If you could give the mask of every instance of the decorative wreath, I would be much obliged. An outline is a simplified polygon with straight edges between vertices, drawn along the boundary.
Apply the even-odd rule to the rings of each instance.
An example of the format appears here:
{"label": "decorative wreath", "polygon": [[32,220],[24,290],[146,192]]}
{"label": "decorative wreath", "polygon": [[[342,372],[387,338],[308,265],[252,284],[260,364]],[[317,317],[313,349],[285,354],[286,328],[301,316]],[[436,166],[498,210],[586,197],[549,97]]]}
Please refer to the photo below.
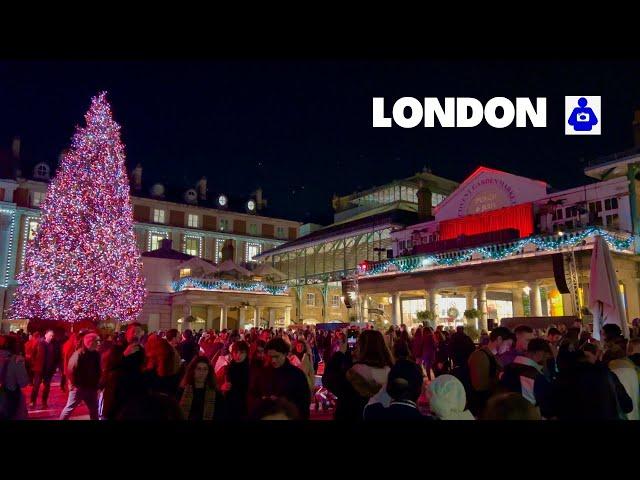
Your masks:
{"label": "decorative wreath", "polygon": [[447,315],[452,318],[458,318],[459,314],[459,311],[454,305],[447,310]]}

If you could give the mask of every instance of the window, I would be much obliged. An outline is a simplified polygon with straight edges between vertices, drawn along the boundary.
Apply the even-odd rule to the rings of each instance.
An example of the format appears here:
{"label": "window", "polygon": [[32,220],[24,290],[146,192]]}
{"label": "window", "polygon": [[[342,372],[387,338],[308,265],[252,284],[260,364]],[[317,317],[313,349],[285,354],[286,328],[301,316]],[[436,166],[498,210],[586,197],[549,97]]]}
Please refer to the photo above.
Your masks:
{"label": "window", "polygon": [[229,220],[225,218],[221,218],[220,221],[220,231],[230,231],[230,222]]}
{"label": "window", "polygon": [[224,240],[219,239],[215,239],[215,256],[214,260],[217,264],[221,261],[222,255],[222,251],[224,244]]}
{"label": "window", "polygon": [[184,237],[184,253],[194,256],[200,256],[200,239],[192,237]]}
{"label": "window", "polygon": [[159,249],[161,245],[162,240],[166,238],[166,235],[154,233],[152,233],[149,240],[150,242],[150,249],[151,251]]}
{"label": "window", "polygon": [[29,220],[28,229],[28,240],[32,240],[35,236],[37,232],[39,225],[39,221],[37,220]]}
{"label": "window", "polygon": [[284,227],[277,227],[276,232],[276,237],[279,238],[283,239],[286,238],[285,229]]}
{"label": "window", "polygon": [[593,202],[589,203],[589,209],[590,213],[598,213],[602,211],[602,202],[600,201],[596,201],[598,202]]}
{"label": "window", "polygon": [[558,220],[562,220],[563,218],[563,211],[562,209],[558,209],[556,212],[556,219]]}
{"label": "window", "polygon": [[41,163],[37,165],[36,166],[34,170],[34,177],[37,179],[49,179],[49,166],[43,163]]}
{"label": "window", "polygon": [[158,223],[164,224],[165,222],[165,211],[161,209],[154,209],[153,212],[153,222]]}
{"label": "window", "polygon": [[605,210],[614,210],[618,208],[618,199],[614,197],[615,198],[606,199],[605,202]]}
{"label": "window", "polygon": [[188,214],[188,227],[195,228],[199,228],[198,215],[192,214]]}
{"label": "window", "polygon": [[607,215],[606,218],[606,225],[609,227],[615,228],[619,228],[619,215],[617,214],[613,214],[611,215]]}
{"label": "window", "polygon": [[307,306],[315,306],[315,294],[311,293],[308,293],[307,296]]}
{"label": "window", "polygon": [[340,306],[340,297],[337,295],[333,295],[332,298],[332,307],[334,307],[336,308]]}
{"label": "window", "polygon": [[181,278],[187,277],[191,275],[191,269],[189,268],[181,268],[179,272],[180,279]]}
{"label": "window", "polygon": [[259,235],[258,234],[258,225],[256,224],[250,224],[249,227],[249,234],[255,236]]}
{"label": "window", "polygon": [[33,196],[32,205],[34,207],[39,207],[44,200],[45,196],[45,192],[33,192]]}
{"label": "window", "polygon": [[578,210],[577,206],[573,206],[571,207],[567,207],[565,210],[565,218],[570,218],[578,216]]}
{"label": "window", "polygon": [[254,261],[254,257],[262,252],[261,251],[261,245],[256,243],[246,243],[245,246],[245,260],[246,262],[250,262]]}
{"label": "window", "polygon": [[404,240],[399,242],[399,248],[400,250],[404,250],[406,248],[405,246],[406,244]]}

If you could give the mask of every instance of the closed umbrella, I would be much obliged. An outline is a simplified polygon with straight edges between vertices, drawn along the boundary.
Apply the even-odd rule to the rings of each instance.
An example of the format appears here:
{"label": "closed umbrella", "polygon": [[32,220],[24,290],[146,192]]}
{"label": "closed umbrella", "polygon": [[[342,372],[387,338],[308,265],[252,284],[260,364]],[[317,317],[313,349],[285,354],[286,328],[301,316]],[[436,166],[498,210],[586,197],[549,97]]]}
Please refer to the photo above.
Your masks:
{"label": "closed umbrella", "polygon": [[590,285],[589,306],[593,314],[593,337],[600,341],[600,329],[607,324],[614,324],[620,327],[625,338],[629,338],[629,330],[619,288],[619,285],[608,244],[599,234],[596,238],[590,264]]}

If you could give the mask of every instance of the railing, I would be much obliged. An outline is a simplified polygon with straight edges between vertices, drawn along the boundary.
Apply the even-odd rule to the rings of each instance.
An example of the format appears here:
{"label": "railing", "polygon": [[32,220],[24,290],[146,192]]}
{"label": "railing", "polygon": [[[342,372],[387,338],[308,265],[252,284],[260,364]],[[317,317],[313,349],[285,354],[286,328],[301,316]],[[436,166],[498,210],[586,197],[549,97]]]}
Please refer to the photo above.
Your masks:
{"label": "railing", "polygon": [[288,286],[284,285],[278,285],[269,283],[252,281],[242,281],[218,279],[206,279],[189,277],[185,277],[172,282],[172,287],[175,292],[192,289],[200,290],[219,291],[230,291],[242,293],[251,293],[277,295],[288,295]]}
{"label": "railing", "polygon": [[500,260],[512,256],[524,253],[527,248],[534,247],[536,251],[557,251],[577,246],[590,237],[601,235],[607,242],[612,249],[620,251],[629,251],[635,238],[627,233],[613,232],[597,227],[590,227],[585,229],[562,234],[548,235],[535,235],[512,242],[488,245],[442,253],[417,255],[402,257],[376,262],[367,262],[360,267],[358,272],[359,276],[369,276],[392,272],[406,273],[418,270],[426,270],[436,267],[453,267],[474,260]]}

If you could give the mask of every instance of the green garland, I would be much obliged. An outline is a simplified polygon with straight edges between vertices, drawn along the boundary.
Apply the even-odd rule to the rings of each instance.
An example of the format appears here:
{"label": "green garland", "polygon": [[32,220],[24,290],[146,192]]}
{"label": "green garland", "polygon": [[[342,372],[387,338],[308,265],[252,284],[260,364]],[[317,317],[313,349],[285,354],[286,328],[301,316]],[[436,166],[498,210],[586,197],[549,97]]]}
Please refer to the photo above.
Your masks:
{"label": "green garland", "polygon": [[393,268],[402,273],[412,272],[423,267],[432,266],[455,266],[468,261],[475,255],[480,255],[482,259],[495,260],[500,260],[521,252],[526,245],[533,244],[541,251],[553,251],[579,244],[587,238],[596,235],[601,235],[613,250],[625,250],[629,249],[634,240],[633,236],[623,239],[618,238],[607,231],[597,227],[590,227],[579,232],[556,235],[544,236],[538,235],[525,238],[506,244],[478,247],[470,249],[446,253],[394,258],[377,263],[366,269],[358,269],[361,275],[370,276],[388,272]]}
{"label": "green garland", "polygon": [[173,291],[178,292],[186,289],[193,288],[203,290],[215,290],[263,293],[267,293],[273,295],[286,295],[288,290],[288,286],[266,284],[262,282],[249,282],[222,280],[219,279],[215,280],[196,279],[191,277],[185,277],[172,283]]}

